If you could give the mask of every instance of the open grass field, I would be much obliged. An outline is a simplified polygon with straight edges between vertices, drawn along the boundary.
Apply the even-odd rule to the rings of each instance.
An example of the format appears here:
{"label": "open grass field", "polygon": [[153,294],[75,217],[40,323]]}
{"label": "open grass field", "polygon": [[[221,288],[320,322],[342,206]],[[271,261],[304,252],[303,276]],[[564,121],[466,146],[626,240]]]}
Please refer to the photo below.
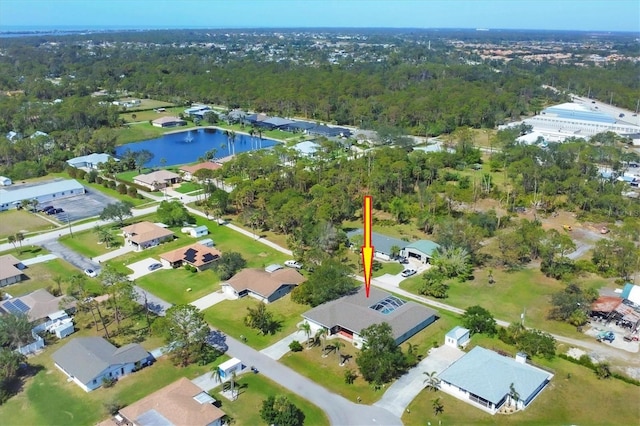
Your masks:
{"label": "open grass field", "polygon": [[[435,392],[423,390],[412,402],[401,419],[405,425],[444,424],[479,425],[483,424],[502,425],[557,425],[568,424],[591,425],[626,425],[637,424],[640,417],[640,405],[637,404],[640,388],[615,379],[599,380],[591,370],[558,358],[548,361],[533,360],[535,363],[552,370],[556,374],[547,387],[531,404],[526,410],[509,415],[490,415],[441,391]],[[471,340],[474,344],[479,343],[488,348],[507,349],[509,353],[515,353],[514,349],[506,346],[496,339],[481,338],[477,341],[478,335]],[[435,397],[441,398],[445,412],[437,416],[433,414],[432,402]]]}
{"label": "open grass field", "polygon": [[[143,109],[158,108],[162,107],[167,108],[174,107],[174,104],[158,100],[152,99],[139,99],[141,102],[139,106],[131,108],[127,108],[127,112],[122,113],[119,115],[123,116],[129,113],[136,113],[137,110]],[[121,99],[124,100],[129,100],[127,99]],[[180,109],[183,110],[183,108]],[[155,111],[150,111],[153,112]]]}
{"label": "open grass field", "polygon": [[[202,272],[193,273],[182,268],[171,270],[165,270],[163,269],[137,279],[136,284],[157,296],[173,304],[184,304],[189,303],[207,294],[220,290],[220,279],[214,270],[206,270]],[[191,288],[191,292],[186,290]]]}
{"label": "open grass field", "polygon": [[40,214],[35,214],[22,210],[11,209],[11,210],[0,212],[0,240],[5,239],[9,236],[21,231],[23,234],[40,231],[48,230],[58,227],[40,216]]}
{"label": "open grass field", "polygon": [[201,185],[197,183],[193,182],[181,182],[178,187],[174,187],[174,190],[183,194],[185,194],[197,191],[201,191],[202,189]]}
{"label": "open grass field", "polygon": [[[177,115],[184,112],[185,107],[175,107],[170,104],[158,101],[154,101],[161,104],[158,104],[150,106],[145,105],[143,100],[143,103],[140,108],[127,109],[127,111],[119,114],[120,118],[123,118],[127,123],[154,120],[161,117],[168,116],[179,116]],[[160,107],[166,108],[164,112],[158,112],[151,110],[140,111],[140,109],[157,108]]]}
{"label": "open grass field", "polygon": [[[474,271],[474,279],[463,283],[455,281],[450,284],[449,297],[442,302],[464,309],[474,305],[479,305],[489,310],[496,318],[510,322],[519,321],[521,313],[525,312],[525,326],[539,328],[549,332],[562,334],[571,337],[579,338],[584,335],[577,332],[573,326],[562,322],[548,320],[547,315],[550,305],[550,298],[552,294],[561,290],[566,286],[562,282],[545,276],[538,269],[526,268],[515,272],[507,272],[501,269],[493,269],[495,284],[489,284],[487,269],[478,270]],[[402,288],[417,295],[423,280],[421,276],[415,276],[400,283]],[[577,281],[584,287],[600,288],[606,284],[606,280],[595,277],[585,277]]]}
{"label": "open grass field", "polygon": [[262,402],[270,396],[283,395],[288,397],[291,402],[304,412],[305,416],[304,425],[311,426],[329,425],[328,419],[322,410],[305,399],[301,398],[269,379],[261,375],[247,374],[243,374],[238,377],[238,383],[240,387],[238,399],[233,402],[216,392],[219,388],[214,389],[211,393],[221,404],[220,408],[234,420],[233,424],[242,425],[255,425],[264,424],[264,422],[260,417],[260,410],[262,406]]}
{"label": "open grass field", "polygon": [[247,339],[246,344],[258,350],[265,348],[297,330],[297,324],[302,321],[301,314],[309,309],[309,306],[298,304],[292,301],[290,295],[288,295],[271,304],[267,305],[267,310],[273,313],[274,320],[280,322],[281,326],[280,330],[272,335],[260,335],[257,330],[247,327],[244,323],[248,307],[254,307],[260,302],[250,297],[246,297],[236,300],[225,300],[203,311],[206,321],[213,326],[223,331],[227,334],[237,339],[244,335]]}

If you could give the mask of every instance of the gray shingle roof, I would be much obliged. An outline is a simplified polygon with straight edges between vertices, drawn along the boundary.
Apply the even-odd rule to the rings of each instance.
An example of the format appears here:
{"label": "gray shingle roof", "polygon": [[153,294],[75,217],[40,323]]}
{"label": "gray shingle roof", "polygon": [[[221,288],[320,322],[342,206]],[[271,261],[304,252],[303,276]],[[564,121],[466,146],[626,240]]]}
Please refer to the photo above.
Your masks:
{"label": "gray shingle roof", "polygon": [[481,397],[495,404],[499,403],[509,392],[511,383],[519,394],[520,400],[525,401],[529,400],[540,386],[552,377],[552,374],[527,364],[518,363],[512,358],[506,357],[487,349],[477,346],[453,364],[439,375],[440,380],[447,382]]}
{"label": "gray shingle roof", "polygon": [[385,314],[370,307],[393,295],[373,287],[370,288],[370,298],[366,297],[364,286],[361,286],[356,293],[341,298],[318,306],[304,313],[303,317],[329,328],[338,325],[359,334],[361,330],[371,325],[386,322],[392,327],[394,339],[397,339],[427,319],[437,314],[435,311],[416,303],[409,301],[397,308],[393,312]]}
{"label": "gray shingle roof", "polygon": [[74,339],[61,348],[52,355],[52,359],[69,374],[75,377],[83,383],[89,383],[111,365],[133,363],[146,359],[149,355],[147,351],[138,344],[130,344],[117,348],[103,338],[97,337],[83,337]]}

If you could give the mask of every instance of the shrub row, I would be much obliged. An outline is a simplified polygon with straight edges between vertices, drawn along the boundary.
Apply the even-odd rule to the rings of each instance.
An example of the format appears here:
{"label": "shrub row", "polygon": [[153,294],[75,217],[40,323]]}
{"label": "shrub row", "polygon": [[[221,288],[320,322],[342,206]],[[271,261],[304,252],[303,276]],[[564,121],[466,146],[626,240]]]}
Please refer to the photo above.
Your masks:
{"label": "shrub row", "polygon": [[[563,359],[576,364],[586,367],[595,372],[598,365],[594,363],[588,355],[583,355],[578,359],[565,354],[559,354],[558,356]],[[623,375],[615,372],[611,372],[611,376],[622,381],[636,386],[640,386],[640,381]]]}

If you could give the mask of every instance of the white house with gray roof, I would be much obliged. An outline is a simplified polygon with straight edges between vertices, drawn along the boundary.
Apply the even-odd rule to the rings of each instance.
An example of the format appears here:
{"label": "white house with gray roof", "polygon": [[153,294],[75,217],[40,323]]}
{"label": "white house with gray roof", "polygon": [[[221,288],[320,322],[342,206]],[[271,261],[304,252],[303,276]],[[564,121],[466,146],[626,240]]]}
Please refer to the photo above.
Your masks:
{"label": "white house with gray roof", "polygon": [[[493,351],[477,346],[455,362],[439,375],[441,390],[490,414],[496,414],[505,404],[514,405],[519,409],[524,409],[537,397],[553,377],[552,373],[546,371],[526,363],[526,355],[518,353],[515,359],[501,355]],[[512,386],[517,394],[517,399],[511,391]]]}
{"label": "white house with gray roof", "polygon": [[[67,164],[72,167],[93,170],[98,169],[99,165],[103,163],[107,163],[112,156],[106,153],[93,153],[88,155],[72,158],[67,160]],[[119,159],[114,158],[114,161],[119,161]]]}
{"label": "white house with gray roof", "polygon": [[370,287],[370,297],[366,297],[364,286],[360,286],[357,292],[323,304],[305,312],[302,316],[310,325],[313,333],[322,328],[327,329],[327,336],[334,336],[343,338],[350,341],[357,347],[361,347],[364,341],[361,335],[362,330],[374,324],[385,322],[391,326],[394,339],[397,344],[402,343],[432,323],[437,319],[437,312],[424,306],[411,301],[406,301],[374,287]]}
{"label": "white house with gray roof", "polygon": [[418,240],[407,245],[400,251],[400,255],[407,258],[412,259],[416,259],[425,264],[429,262],[433,255],[437,250],[440,246],[436,243],[432,241],[428,240]]}
{"label": "white house with gray roof", "polygon": [[76,179],[62,180],[50,181],[45,183],[22,185],[14,185],[6,189],[0,189],[0,211],[8,210],[12,208],[16,208],[23,200],[37,200],[41,205],[45,203],[54,202],[60,199],[81,195],[85,193],[85,189]]}
{"label": "white house with gray roof", "polygon": [[122,377],[138,370],[146,364],[150,356],[148,352],[139,344],[130,344],[117,348],[106,340],[99,337],[80,337],[72,340],[53,354],[52,358],[56,366],[66,375],[86,392],[94,390],[103,384],[103,379],[115,379]]}

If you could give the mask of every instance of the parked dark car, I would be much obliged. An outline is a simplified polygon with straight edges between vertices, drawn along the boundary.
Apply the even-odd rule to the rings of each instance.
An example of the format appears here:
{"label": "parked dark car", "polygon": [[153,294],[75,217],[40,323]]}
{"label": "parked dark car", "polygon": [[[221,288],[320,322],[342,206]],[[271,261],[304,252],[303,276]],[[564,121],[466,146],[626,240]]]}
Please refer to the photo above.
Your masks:
{"label": "parked dark car", "polygon": [[49,205],[50,206],[46,206],[39,209],[40,213],[41,212],[47,213],[49,210],[54,209],[54,207]]}
{"label": "parked dark car", "polygon": [[54,208],[56,209],[51,209],[49,214],[57,214],[62,213],[65,211],[61,208]]}

